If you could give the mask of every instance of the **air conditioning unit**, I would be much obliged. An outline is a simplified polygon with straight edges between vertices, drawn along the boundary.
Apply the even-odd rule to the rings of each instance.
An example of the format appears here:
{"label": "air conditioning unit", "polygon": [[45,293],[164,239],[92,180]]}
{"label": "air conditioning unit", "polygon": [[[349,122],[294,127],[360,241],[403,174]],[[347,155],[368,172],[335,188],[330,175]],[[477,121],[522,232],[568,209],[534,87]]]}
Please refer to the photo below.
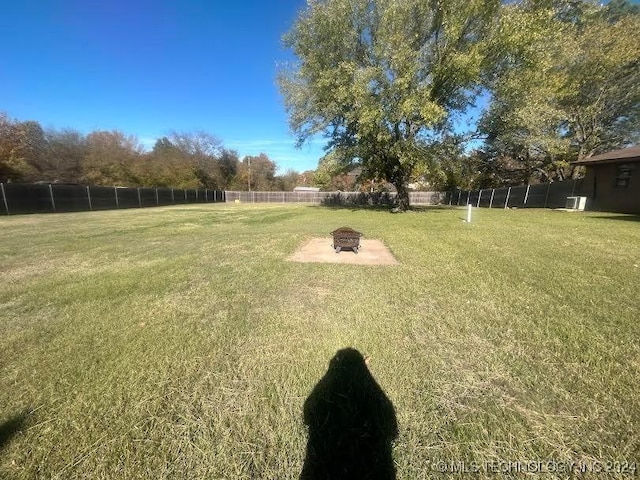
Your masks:
{"label": "air conditioning unit", "polygon": [[585,209],[587,197],[581,196],[572,196],[568,197],[567,196],[566,207],[568,209],[583,211]]}

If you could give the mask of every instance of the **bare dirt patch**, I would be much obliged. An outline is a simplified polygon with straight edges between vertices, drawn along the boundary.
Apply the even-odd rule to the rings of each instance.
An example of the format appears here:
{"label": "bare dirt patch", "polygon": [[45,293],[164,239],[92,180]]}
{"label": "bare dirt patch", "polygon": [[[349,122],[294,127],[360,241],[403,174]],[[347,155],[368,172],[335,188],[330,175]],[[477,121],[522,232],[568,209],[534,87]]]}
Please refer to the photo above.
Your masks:
{"label": "bare dirt patch", "polygon": [[304,244],[287,259],[290,261],[306,263],[332,263],[366,265],[398,265],[399,263],[388,248],[382,241],[373,239],[362,239],[360,242],[360,248],[357,254],[349,250],[344,250],[337,254],[332,247],[332,239],[328,238],[313,238]]}

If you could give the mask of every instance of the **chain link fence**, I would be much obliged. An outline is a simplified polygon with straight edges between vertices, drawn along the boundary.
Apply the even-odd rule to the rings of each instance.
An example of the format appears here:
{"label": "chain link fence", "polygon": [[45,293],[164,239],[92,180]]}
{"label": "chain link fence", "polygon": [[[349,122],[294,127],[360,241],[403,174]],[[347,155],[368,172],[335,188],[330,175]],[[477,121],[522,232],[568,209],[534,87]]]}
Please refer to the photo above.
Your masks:
{"label": "chain link fence", "polygon": [[492,189],[485,189],[468,191],[462,190],[457,190],[446,194],[445,204],[463,206],[469,204],[476,207],[499,208],[562,208],[566,206],[567,198],[577,195],[581,190],[583,179],[577,179],[559,182]]}

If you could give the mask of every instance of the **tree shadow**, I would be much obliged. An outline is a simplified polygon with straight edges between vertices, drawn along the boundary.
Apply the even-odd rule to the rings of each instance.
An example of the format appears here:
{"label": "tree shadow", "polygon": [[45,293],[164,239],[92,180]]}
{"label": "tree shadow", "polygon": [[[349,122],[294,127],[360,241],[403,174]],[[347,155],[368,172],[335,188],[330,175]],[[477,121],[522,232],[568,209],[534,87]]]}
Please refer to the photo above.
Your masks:
{"label": "tree shadow", "polygon": [[610,220],[618,220],[636,222],[640,222],[640,215],[636,214],[617,214],[613,215],[593,215],[591,218],[605,219]]}
{"label": "tree shadow", "polygon": [[[439,213],[457,208],[455,206],[441,205],[410,205],[409,209],[404,212],[395,211],[393,206],[383,205],[328,205],[320,204],[320,208],[327,208],[333,210],[348,210],[353,212],[365,210],[370,211],[378,211],[392,213],[404,213],[408,212],[419,213]],[[311,205],[310,208],[318,208],[318,205]]]}
{"label": "tree shadow", "polygon": [[345,194],[340,192],[336,192],[328,195],[320,201],[322,206],[339,207],[349,207],[389,209],[395,205],[395,199],[387,192],[360,192],[353,194]]}
{"label": "tree shadow", "polygon": [[393,405],[371,374],[362,355],[355,349],[347,348],[338,351],[329,364],[328,370],[312,391],[304,405],[304,422],[308,429],[308,440],[305,460],[300,480],[366,479],[394,480],[396,476],[392,455],[392,441],[398,436],[398,425]]}
{"label": "tree shadow", "polygon": [[[321,208],[326,208],[334,210],[349,210],[353,212],[365,210],[370,211],[376,211],[391,212],[394,206],[366,205],[330,205],[320,204]],[[313,208],[318,208],[318,206],[314,204]]]}
{"label": "tree shadow", "polygon": [[23,429],[26,423],[28,413],[29,412],[25,411],[1,423],[0,424],[0,450],[7,446],[15,435]]}

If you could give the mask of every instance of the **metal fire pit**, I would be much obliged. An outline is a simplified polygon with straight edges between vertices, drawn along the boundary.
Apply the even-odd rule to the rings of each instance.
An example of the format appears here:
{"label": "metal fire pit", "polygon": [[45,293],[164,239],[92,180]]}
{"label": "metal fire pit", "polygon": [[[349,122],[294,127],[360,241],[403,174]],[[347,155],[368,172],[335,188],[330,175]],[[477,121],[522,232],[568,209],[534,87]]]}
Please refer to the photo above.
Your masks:
{"label": "metal fire pit", "polygon": [[333,235],[333,247],[338,254],[343,249],[350,249],[357,254],[360,247],[360,238],[363,234],[348,227],[342,227],[330,233]]}

